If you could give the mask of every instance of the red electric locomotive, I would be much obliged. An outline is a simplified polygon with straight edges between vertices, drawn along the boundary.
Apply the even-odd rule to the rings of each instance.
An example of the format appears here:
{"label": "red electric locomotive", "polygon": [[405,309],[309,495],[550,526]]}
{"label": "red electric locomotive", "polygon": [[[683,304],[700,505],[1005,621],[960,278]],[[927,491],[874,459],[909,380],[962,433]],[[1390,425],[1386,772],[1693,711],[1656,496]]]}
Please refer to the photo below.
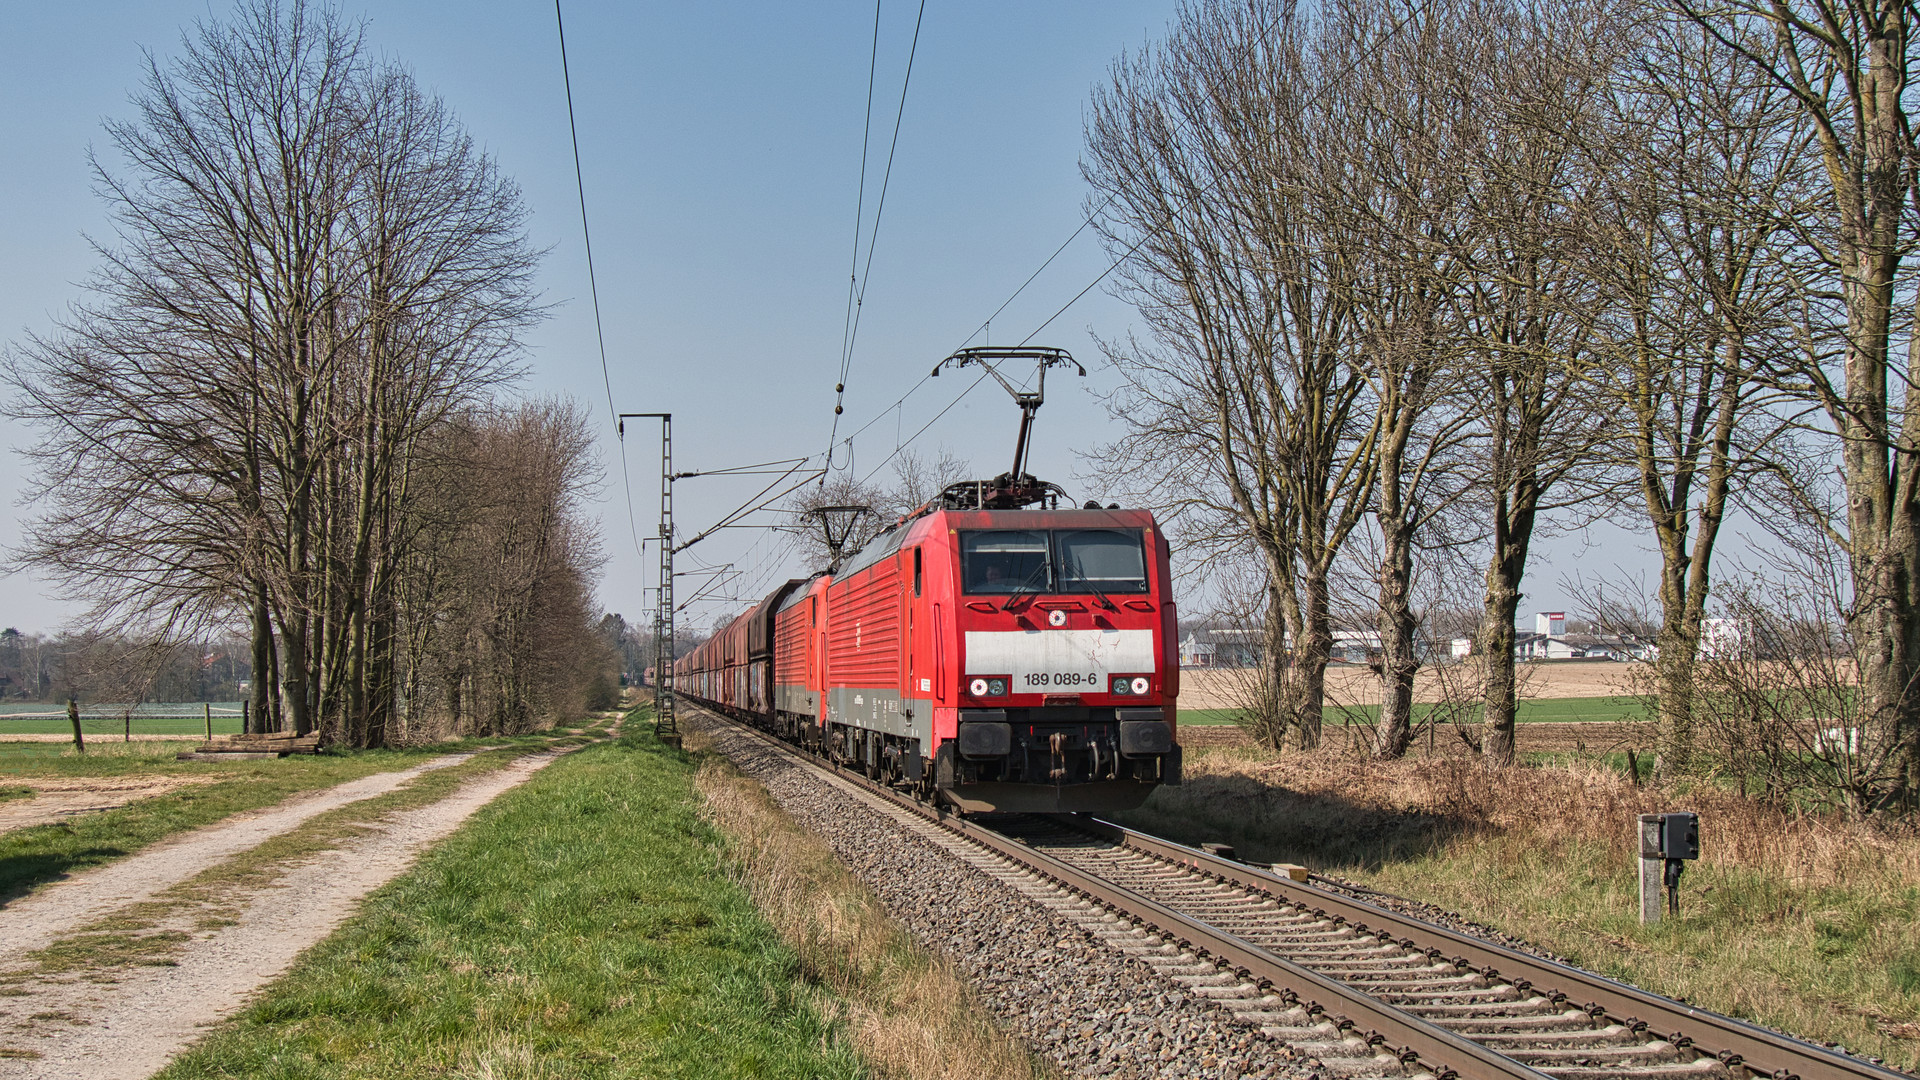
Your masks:
{"label": "red electric locomotive", "polygon": [[[1062,491],[1023,472],[1027,436],[1041,392],[1025,395],[1009,387],[1024,410],[1014,470],[991,481],[957,484],[880,535],[827,575],[787,583],[675,666],[680,691],[880,778],[970,811],[1103,812],[1138,806],[1158,783],[1178,783],[1181,753],[1176,739],[1177,641],[1167,542],[1149,511],[1061,507]],[[986,364],[1010,358],[1040,358],[1042,367],[1073,361],[1057,350],[968,350],[949,361]]]}

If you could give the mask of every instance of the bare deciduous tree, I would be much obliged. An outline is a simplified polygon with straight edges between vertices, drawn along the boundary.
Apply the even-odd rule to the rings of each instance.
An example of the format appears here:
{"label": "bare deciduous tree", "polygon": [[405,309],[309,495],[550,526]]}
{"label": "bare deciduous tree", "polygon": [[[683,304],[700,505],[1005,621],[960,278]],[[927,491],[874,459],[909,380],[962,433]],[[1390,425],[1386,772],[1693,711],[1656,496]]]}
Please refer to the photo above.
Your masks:
{"label": "bare deciduous tree", "polygon": [[1791,219],[1797,241],[1823,274],[1802,296],[1804,354],[1780,381],[1818,408],[1837,450],[1845,490],[1842,513],[1830,518],[1822,487],[1782,473],[1808,514],[1822,517],[1830,539],[1848,554],[1852,594],[1845,601],[1848,636],[1858,647],[1858,678],[1870,710],[1895,732],[1898,780],[1886,789],[1888,803],[1909,806],[1920,796],[1920,407],[1920,389],[1914,381],[1913,305],[1916,295],[1911,261],[1916,243],[1916,137],[1911,89],[1916,10],[1902,0],[1843,0],[1833,3],[1792,0],[1674,0],[1675,7],[1785,94],[1811,133],[1825,185],[1818,211]]}
{"label": "bare deciduous tree", "polygon": [[93,172],[116,226],[89,291],[53,334],[32,339],[7,357],[7,374],[19,393],[12,413],[39,425],[42,514],[19,555],[90,599],[96,626],[142,625],[164,637],[243,617],[253,634],[255,720],[370,746],[387,742],[401,692],[400,575],[409,566],[420,523],[405,511],[432,472],[423,456],[436,431],[514,376],[520,333],[541,315],[530,285],[538,254],[527,244],[520,192],[471,141],[443,102],[422,93],[402,67],[372,60],[360,27],[303,0],[248,0],[228,22],[200,22],[171,62],[150,58],[134,119],[107,124],[118,163],[95,159]]}
{"label": "bare deciduous tree", "polygon": [[1730,51],[1689,23],[1658,19],[1646,27],[1641,47],[1618,74],[1602,141],[1587,147],[1609,188],[1591,207],[1592,274],[1606,295],[1602,360],[1586,371],[1591,385],[1612,404],[1619,422],[1606,453],[1621,470],[1621,498],[1651,531],[1660,557],[1655,704],[1660,728],[1655,768],[1668,776],[1691,770],[1693,756],[1692,677],[1709,596],[1715,547],[1741,473],[1749,474],[1783,427],[1783,415],[1768,399],[1764,374],[1794,352],[1782,313],[1793,310],[1796,291],[1785,222],[1807,205],[1804,136],[1780,89],[1755,78]]}
{"label": "bare deciduous tree", "polygon": [[[1353,361],[1353,232],[1342,218],[1343,163],[1325,150],[1339,139],[1339,117],[1350,104],[1350,74],[1326,64],[1324,26],[1284,0],[1258,0],[1245,4],[1204,3],[1185,9],[1167,42],[1120,60],[1093,102],[1083,171],[1108,208],[1098,227],[1121,261],[1118,292],[1136,305],[1152,337],[1109,343],[1108,352],[1126,383],[1113,412],[1129,429],[1111,455],[1134,475],[1129,490],[1162,507],[1155,489],[1176,485],[1186,508],[1239,525],[1267,570],[1265,674],[1272,710],[1255,722],[1259,735],[1275,745],[1290,730],[1302,746],[1318,742],[1331,634],[1330,576],[1341,545],[1364,518],[1371,490],[1376,432],[1364,410],[1367,379]],[[1196,486],[1192,465],[1211,482]]]}

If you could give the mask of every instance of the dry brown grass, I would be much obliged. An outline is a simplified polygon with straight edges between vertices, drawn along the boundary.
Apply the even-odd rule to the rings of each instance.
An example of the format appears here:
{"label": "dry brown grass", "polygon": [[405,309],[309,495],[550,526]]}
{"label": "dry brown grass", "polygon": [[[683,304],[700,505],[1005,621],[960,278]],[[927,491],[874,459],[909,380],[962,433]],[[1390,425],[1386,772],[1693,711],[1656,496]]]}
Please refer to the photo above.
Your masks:
{"label": "dry brown grass", "polygon": [[1504,840],[1540,850],[1595,847],[1604,858],[1626,864],[1638,856],[1634,822],[1639,814],[1690,808],[1703,815],[1703,865],[1759,874],[1802,888],[1839,888],[1870,878],[1920,890],[1920,840],[1910,832],[1831,815],[1798,814],[1712,786],[1635,786],[1618,770],[1581,762],[1490,772],[1472,758],[1446,757],[1373,763],[1338,753],[1289,753],[1275,757],[1248,748],[1201,753],[1188,766],[1189,786],[1162,791],[1151,805],[1162,814],[1230,822],[1252,809],[1264,825],[1246,831],[1249,842],[1313,848],[1318,858],[1346,864],[1376,864],[1469,837],[1481,842]]}
{"label": "dry brown grass", "polygon": [[[862,1057],[882,1075],[922,1080],[961,1076],[981,1080],[1042,1080],[1056,1075],[998,1028],[951,966],[921,951],[825,843],[783,813],[760,784],[738,773],[718,754],[705,754],[695,781],[707,816],[726,837],[741,880],[762,912],[824,991],[817,1007],[841,1020]],[[689,750],[705,749],[705,737],[689,731],[686,738]]]}
{"label": "dry brown grass", "polygon": [[[1192,842],[1229,841],[1248,859],[1298,862],[1390,892],[1427,900],[1520,936],[1590,968],[1709,1008],[1885,1058],[1909,1071],[1920,1065],[1920,839],[1908,832],[1828,815],[1796,814],[1711,787],[1635,787],[1619,772],[1581,763],[1490,773],[1470,759],[1370,763],[1328,752],[1267,756],[1251,749],[1222,747],[1192,754],[1186,787],[1162,790],[1124,821]],[[1650,928],[1637,923],[1637,814],[1690,808],[1702,814],[1703,859],[1683,879],[1683,915]]]}

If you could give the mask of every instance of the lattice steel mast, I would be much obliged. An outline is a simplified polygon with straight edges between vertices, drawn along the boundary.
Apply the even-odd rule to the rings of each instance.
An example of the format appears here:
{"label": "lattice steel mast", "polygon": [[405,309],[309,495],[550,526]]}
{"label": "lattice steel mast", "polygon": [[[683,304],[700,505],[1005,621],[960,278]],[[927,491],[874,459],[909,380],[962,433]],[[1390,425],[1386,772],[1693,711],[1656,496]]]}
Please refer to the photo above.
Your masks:
{"label": "lattice steel mast", "polygon": [[624,437],[624,420],[628,418],[656,418],[662,421],[660,520],[657,541],[660,553],[659,579],[655,625],[655,699],[656,733],[662,740],[677,745],[680,739],[676,717],[673,679],[674,607],[673,580],[673,553],[671,413],[619,414],[620,432]]}

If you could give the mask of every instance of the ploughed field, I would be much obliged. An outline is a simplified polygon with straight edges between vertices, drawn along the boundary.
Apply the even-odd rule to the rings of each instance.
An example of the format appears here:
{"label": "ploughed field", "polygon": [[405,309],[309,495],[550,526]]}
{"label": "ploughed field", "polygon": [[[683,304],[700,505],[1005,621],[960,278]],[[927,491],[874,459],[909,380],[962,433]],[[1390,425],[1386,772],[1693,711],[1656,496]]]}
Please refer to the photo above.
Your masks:
{"label": "ploughed field", "polygon": [[[1604,661],[1535,662],[1518,665],[1523,701],[1542,704],[1556,699],[1627,698],[1650,681],[1651,672],[1647,664]],[[1249,669],[1182,668],[1180,706],[1183,711],[1230,709],[1238,707],[1240,690],[1255,673]],[[1381,702],[1379,678],[1363,665],[1335,664],[1327,669],[1327,692],[1329,704],[1363,707],[1376,706]],[[1432,702],[1440,697],[1439,681],[1425,668],[1416,678],[1415,701]],[[1556,716],[1552,719],[1581,719],[1586,718]]]}
{"label": "ploughed field", "polygon": [[[1578,661],[1522,664],[1517,740],[1521,753],[1613,753],[1652,746],[1654,727],[1635,691],[1649,682],[1650,671],[1644,664]],[[1180,700],[1181,744],[1191,747],[1251,745],[1247,736],[1234,722],[1241,688],[1252,673],[1241,669],[1182,669]],[[1378,713],[1379,680],[1363,666],[1337,665],[1328,670],[1328,705],[1325,712],[1331,738],[1339,740],[1342,726],[1370,727]],[[1438,697],[1437,681],[1424,670],[1416,683],[1416,709]],[[1444,728],[1436,734],[1433,750],[1444,753],[1467,752],[1466,744]]]}

